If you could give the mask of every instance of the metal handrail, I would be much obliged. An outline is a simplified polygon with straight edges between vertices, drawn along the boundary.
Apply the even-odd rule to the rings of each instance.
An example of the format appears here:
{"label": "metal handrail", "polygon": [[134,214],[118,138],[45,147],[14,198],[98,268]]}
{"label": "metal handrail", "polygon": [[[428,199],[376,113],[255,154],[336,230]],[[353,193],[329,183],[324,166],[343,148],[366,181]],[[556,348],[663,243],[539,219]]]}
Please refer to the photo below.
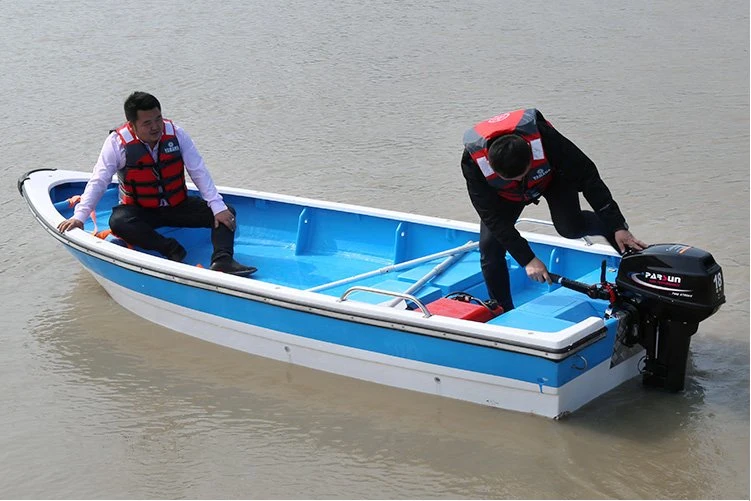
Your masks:
{"label": "metal handrail", "polygon": [[[543,225],[548,226],[553,226],[554,228],[554,224],[550,221],[540,219],[532,218],[518,218],[514,224],[516,226],[517,224],[526,222],[529,223],[534,223]],[[588,236],[584,236],[580,238],[585,241],[586,245],[589,246],[593,245],[593,243]]]}
{"label": "metal handrail", "polygon": [[425,318],[428,318],[432,316],[426,306],[418,299],[414,296],[410,294],[395,292],[363,286],[353,286],[348,289],[342,294],[338,300],[339,302],[343,302],[353,292],[359,291],[385,295],[399,298],[411,301],[418,306],[423,313]]}
{"label": "metal handrail", "polygon": [[465,244],[452,249],[446,250],[399,263],[390,265],[374,270],[331,282],[306,289],[309,292],[317,292],[359,280],[408,268],[421,264],[432,261],[438,258],[467,252],[475,249],[479,247],[479,242],[470,241]]}

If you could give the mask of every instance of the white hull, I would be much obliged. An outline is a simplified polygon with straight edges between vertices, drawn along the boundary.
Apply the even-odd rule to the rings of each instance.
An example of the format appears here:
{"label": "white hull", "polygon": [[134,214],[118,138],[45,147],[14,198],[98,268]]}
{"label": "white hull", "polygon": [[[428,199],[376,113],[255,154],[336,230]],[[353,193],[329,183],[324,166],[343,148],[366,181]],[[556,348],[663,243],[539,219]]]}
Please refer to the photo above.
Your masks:
{"label": "white hull", "polygon": [[609,359],[557,389],[547,386],[420,362],[310,339],[235,321],[183,307],[132,291],[91,272],[93,276],[116,302],[137,315],[157,324],[206,341],[259,356],[336,374],[399,388],[462,400],[483,405],[557,418],[574,411],[588,402],[638,374],[638,364],[643,352],[638,353],[611,369]]}

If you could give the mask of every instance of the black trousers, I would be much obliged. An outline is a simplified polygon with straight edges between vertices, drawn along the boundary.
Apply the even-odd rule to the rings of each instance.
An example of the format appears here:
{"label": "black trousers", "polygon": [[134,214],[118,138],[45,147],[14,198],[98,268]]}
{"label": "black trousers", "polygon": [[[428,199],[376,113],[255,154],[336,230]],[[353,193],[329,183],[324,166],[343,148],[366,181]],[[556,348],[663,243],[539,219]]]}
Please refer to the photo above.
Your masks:
{"label": "black trousers", "polygon": [[[234,232],[222,224],[214,229],[214,214],[205,201],[198,197],[189,197],[178,205],[155,208],[145,208],[135,205],[119,205],[113,208],[109,223],[110,228],[113,233],[128,243],[149,250],[155,250],[167,257],[181,246],[175,239],[164,237],[154,229],[167,226],[175,227],[212,228],[211,237],[213,247],[212,262],[220,258],[233,256],[234,242]],[[228,205],[228,209],[235,215],[235,209]]]}
{"label": "black trousers", "polygon": [[[551,185],[543,194],[548,204],[552,221],[557,232],[563,237],[574,239],[592,235],[603,235],[613,247],[617,249],[613,233],[608,230],[600,219],[593,211],[581,209],[578,190],[563,183],[554,181]],[[481,255],[481,268],[490,297],[496,300],[503,308],[505,312],[514,308],[510,287],[509,274],[505,258],[507,249],[493,235],[485,225],[481,222],[479,247]],[[519,217],[525,206],[520,203],[513,217],[514,222]]]}

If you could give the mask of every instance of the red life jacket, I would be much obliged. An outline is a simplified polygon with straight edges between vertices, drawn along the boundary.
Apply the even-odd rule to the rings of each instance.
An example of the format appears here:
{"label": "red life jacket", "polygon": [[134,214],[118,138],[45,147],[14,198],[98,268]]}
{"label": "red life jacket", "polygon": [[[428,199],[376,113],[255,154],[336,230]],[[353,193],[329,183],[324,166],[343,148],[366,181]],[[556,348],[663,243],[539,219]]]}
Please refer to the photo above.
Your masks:
{"label": "red life jacket", "polygon": [[[489,185],[497,190],[499,196],[510,201],[528,203],[535,202],[552,181],[553,175],[553,170],[546,158],[537,124],[538,115],[542,117],[536,109],[525,109],[501,114],[479,123],[465,133],[464,138],[464,146],[483,173]],[[497,137],[513,133],[520,136],[529,143],[532,151],[532,167],[521,181],[509,180],[502,179],[491,167],[488,160],[488,143]]]}
{"label": "red life jacket", "polygon": [[148,208],[156,208],[161,206],[164,199],[169,206],[174,206],[187,199],[187,190],[182,156],[174,125],[170,120],[164,120],[164,130],[158,146],[157,162],[154,161],[147,146],[137,138],[129,122],[115,130],[125,148],[126,156],[126,163],[124,168],[118,171],[120,201],[124,204],[133,204]]}

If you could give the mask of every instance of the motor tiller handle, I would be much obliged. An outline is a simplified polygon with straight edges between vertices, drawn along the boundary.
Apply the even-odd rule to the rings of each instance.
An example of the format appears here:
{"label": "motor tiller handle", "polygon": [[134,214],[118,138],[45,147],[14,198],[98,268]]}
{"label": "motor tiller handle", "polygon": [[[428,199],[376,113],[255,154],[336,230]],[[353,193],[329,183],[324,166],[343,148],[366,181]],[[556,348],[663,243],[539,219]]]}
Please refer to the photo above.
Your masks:
{"label": "motor tiller handle", "polygon": [[582,293],[594,299],[599,299],[612,300],[610,291],[599,287],[596,285],[591,285],[569,279],[557,274],[549,273],[552,282],[575,291]]}

